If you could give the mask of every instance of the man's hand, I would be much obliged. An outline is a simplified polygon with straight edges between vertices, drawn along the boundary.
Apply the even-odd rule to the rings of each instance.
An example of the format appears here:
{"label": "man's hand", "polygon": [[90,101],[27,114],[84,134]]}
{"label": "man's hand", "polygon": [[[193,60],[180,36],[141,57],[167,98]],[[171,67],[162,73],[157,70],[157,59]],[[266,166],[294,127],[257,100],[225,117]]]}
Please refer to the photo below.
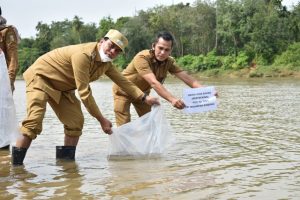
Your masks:
{"label": "man's hand", "polygon": [[218,93],[219,92],[215,91],[214,96],[219,97]]}
{"label": "man's hand", "polygon": [[183,109],[185,106],[184,102],[180,99],[175,99],[171,102],[173,106],[174,107],[178,109]]}
{"label": "man's hand", "polygon": [[160,103],[157,97],[146,96],[145,100],[144,101],[145,103],[151,106],[155,104],[160,105]]}
{"label": "man's hand", "polygon": [[111,127],[112,129],[112,124],[108,119],[104,118],[100,121],[100,124],[102,128],[102,129],[105,133],[110,135],[111,133],[112,135],[112,131]]}

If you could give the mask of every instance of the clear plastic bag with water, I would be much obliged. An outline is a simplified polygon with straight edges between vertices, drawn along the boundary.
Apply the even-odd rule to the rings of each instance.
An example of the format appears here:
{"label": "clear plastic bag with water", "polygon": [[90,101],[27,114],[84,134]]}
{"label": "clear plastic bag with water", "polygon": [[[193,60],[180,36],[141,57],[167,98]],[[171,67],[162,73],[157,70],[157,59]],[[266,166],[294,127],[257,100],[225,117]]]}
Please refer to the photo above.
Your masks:
{"label": "clear plastic bag with water", "polygon": [[7,66],[4,53],[0,51],[0,148],[8,145],[11,144],[15,143],[16,140],[19,134],[18,131],[18,124],[16,114],[15,107],[11,90],[10,82],[8,74]]}
{"label": "clear plastic bag with water", "polygon": [[164,115],[162,106],[158,105],[153,105],[150,112],[137,119],[136,120],[123,125],[117,128],[113,128],[113,134],[109,135],[109,148],[108,159],[121,158],[119,157],[133,158],[154,157],[158,157],[165,153],[168,147],[176,141],[173,135],[173,131],[168,120]]}

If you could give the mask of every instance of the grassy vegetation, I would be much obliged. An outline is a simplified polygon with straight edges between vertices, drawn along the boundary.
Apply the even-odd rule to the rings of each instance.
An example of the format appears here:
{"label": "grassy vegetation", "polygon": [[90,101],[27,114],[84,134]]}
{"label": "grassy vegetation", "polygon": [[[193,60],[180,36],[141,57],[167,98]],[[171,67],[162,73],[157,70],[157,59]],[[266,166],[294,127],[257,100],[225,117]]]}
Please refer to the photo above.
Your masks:
{"label": "grassy vegetation", "polygon": [[231,69],[225,70],[221,68],[214,69],[210,69],[200,72],[193,73],[193,75],[200,77],[230,78],[254,78],[281,77],[289,77],[300,78],[300,67],[286,66],[259,66],[254,68],[252,67],[245,68],[237,70],[233,70]]}
{"label": "grassy vegetation", "polygon": [[293,77],[300,78],[300,43],[299,42],[290,45],[282,54],[276,56],[273,62],[268,62],[260,57],[256,55],[241,51],[237,56],[232,55],[222,56],[218,56],[215,51],[210,52],[206,55],[193,56],[191,55],[184,56],[177,59],[177,63],[181,66],[186,70],[192,73],[197,74],[201,76],[212,77],[243,77],[247,78],[258,77]]}
{"label": "grassy vegetation", "polygon": [[249,77],[288,77],[286,76],[293,77],[300,77],[300,67],[288,66],[260,66],[253,70],[250,70],[249,75]]}

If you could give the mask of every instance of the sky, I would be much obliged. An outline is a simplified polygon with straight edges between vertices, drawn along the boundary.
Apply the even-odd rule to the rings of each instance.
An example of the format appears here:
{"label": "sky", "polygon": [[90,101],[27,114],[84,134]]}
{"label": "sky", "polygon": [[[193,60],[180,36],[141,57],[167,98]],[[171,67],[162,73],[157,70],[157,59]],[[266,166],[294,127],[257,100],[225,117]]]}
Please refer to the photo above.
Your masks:
{"label": "sky", "polygon": [[[7,24],[14,25],[18,30],[22,38],[35,37],[36,33],[35,28],[39,21],[49,24],[53,21],[64,21],[65,19],[72,20],[76,14],[85,23],[96,23],[97,25],[102,18],[110,16],[115,20],[123,16],[133,16],[141,10],[145,10],[161,5],[168,5],[177,4],[181,2],[193,4],[196,0],[110,0],[108,1],[98,0],[25,0],[0,0],[0,5],[2,9],[2,16],[6,18]],[[300,0],[283,0],[283,5],[290,7],[297,4]]]}

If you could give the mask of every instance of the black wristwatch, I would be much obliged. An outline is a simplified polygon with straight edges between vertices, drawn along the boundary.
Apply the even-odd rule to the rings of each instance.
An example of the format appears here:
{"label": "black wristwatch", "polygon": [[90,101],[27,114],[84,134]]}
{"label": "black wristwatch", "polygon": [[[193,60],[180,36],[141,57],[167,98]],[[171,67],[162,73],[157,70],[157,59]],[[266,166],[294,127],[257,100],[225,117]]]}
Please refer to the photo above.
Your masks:
{"label": "black wristwatch", "polygon": [[147,96],[149,95],[145,93],[144,94],[141,100],[142,100],[143,103],[145,101]]}

